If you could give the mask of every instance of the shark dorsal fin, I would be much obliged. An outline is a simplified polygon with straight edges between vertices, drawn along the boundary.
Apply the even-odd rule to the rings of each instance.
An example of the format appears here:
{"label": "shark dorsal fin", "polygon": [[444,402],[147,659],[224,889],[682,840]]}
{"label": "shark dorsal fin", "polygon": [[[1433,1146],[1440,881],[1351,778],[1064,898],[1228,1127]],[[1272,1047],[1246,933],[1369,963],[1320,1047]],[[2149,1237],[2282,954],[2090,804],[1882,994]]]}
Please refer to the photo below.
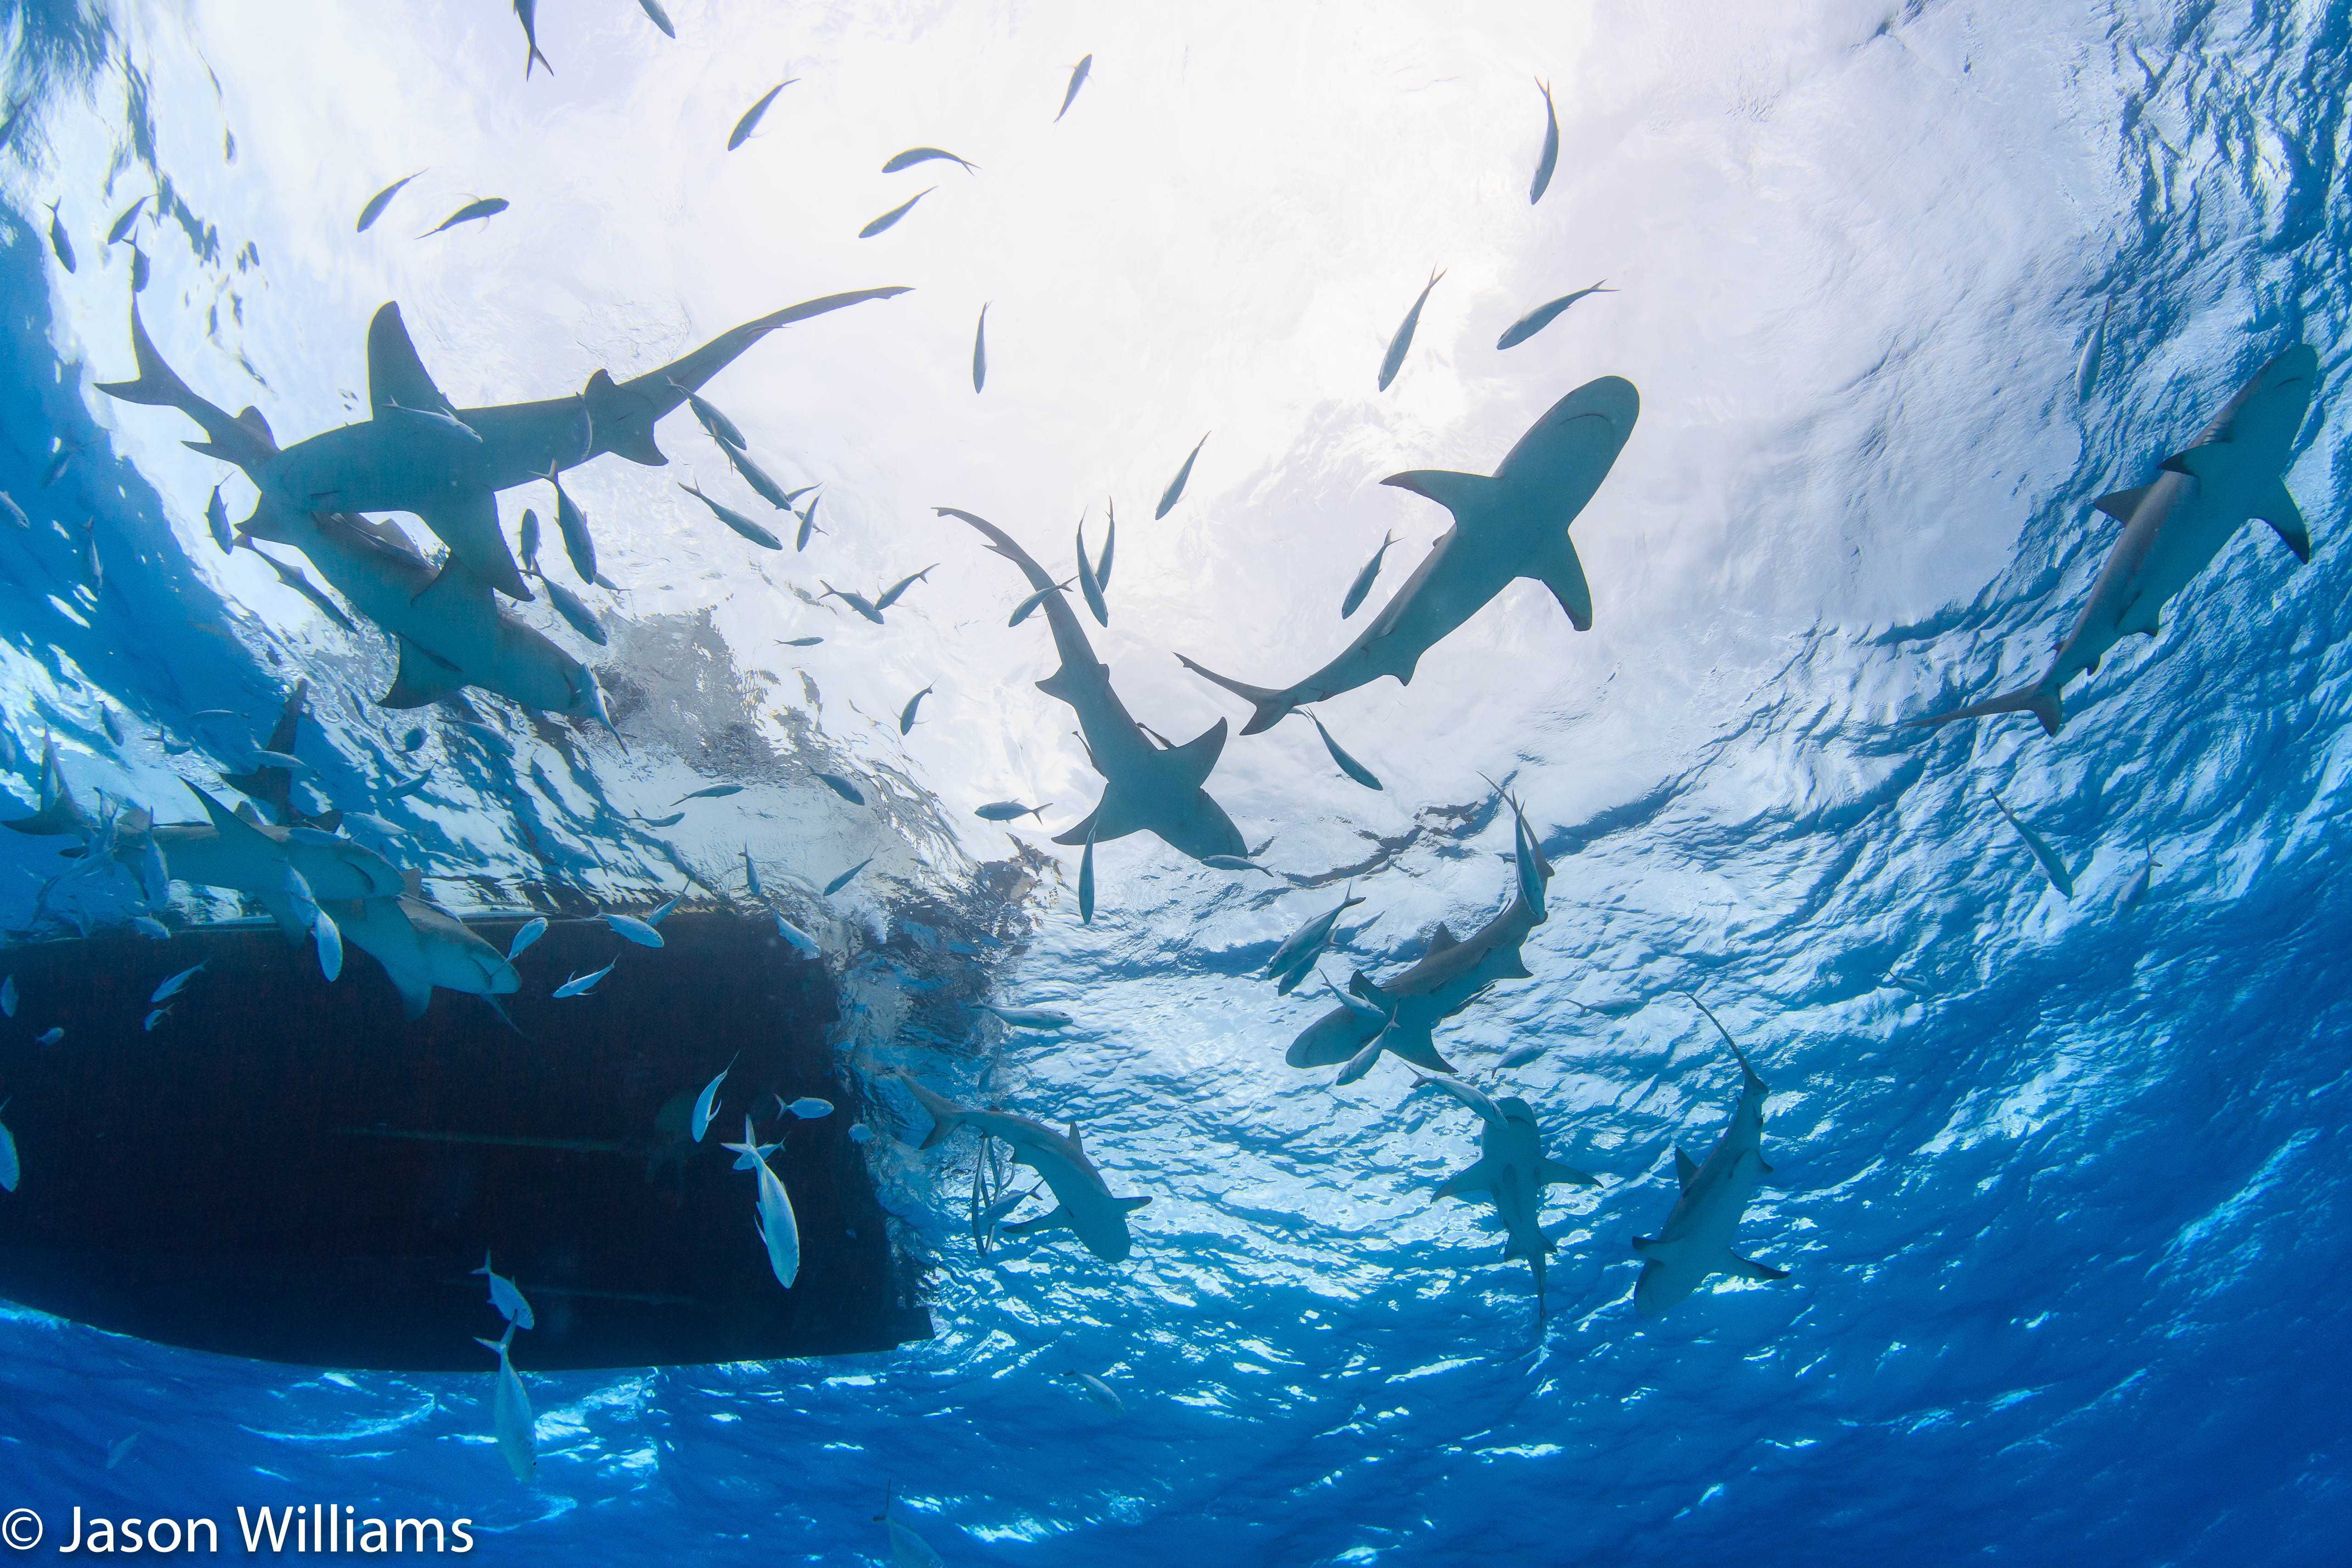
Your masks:
{"label": "shark dorsal fin", "polygon": [[1680,1187],[1686,1191],[1698,1174],[1699,1166],[1678,1145],[1675,1150],[1675,1169]]}
{"label": "shark dorsal fin", "polygon": [[1081,1157],[1085,1155],[1079,1124],[1075,1119],[1069,1123],[1067,1137],[1074,1152]]}
{"label": "shark dorsal fin", "polygon": [[1431,938],[1427,951],[1429,956],[1435,956],[1458,946],[1461,943],[1446,925],[1441,923],[1436,928]]}
{"label": "shark dorsal fin", "polygon": [[450,412],[450,406],[425,368],[408,334],[397,302],[384,304],[372,319],[368,333],[369,390],[371,408],[378,414],[393,403],[407,409]]}
{"label": "shark dorsal fin", "polygon": [[2142,486],[2110,493],[2098,498],[2094,504],[2095,509],[2119,521],[2128,522],[2140,503],[2153,486]]}
{"label": "shark dorsal fin", "polygon": [[256,826],[223,805],[220,801],[194,784],[189,783],[187,787],[196,795],[205,807],[214,827],[222,836],[225,842],[245,848],[258,847],[274,852],[277,845]]}
{"label": "shark dorsal fin", "polygon": [[1490,476],[1443,470],[1413,470],[1392,475],[1381,481],[1382,485],[1405,489],[1438,503],[1454,515],[1457,523],[1482,511],[1496,482]]}
{"label": "shark dorsal fin", "polygon": [[378,702],[379,706],[394,709],[423,706],[460,688],[466,683],[451,672],[446,663],[405,637],[397,638],[401,658],[394,685]]}
{"label": "shark dorsal fin", "polygon": [[422,873],[413,868],[401,871],[402,896],[421,900],[425,898]]}

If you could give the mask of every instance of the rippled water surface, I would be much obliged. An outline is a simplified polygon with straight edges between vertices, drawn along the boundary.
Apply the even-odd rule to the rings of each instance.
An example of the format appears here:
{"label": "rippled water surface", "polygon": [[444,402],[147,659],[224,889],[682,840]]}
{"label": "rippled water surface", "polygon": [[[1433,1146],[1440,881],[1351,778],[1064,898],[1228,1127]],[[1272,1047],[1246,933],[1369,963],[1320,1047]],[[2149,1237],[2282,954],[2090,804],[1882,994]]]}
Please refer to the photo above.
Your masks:
{"label": "rippled water surface", "polygon": [[[867,1151],[899,1243],[927,1266],[937,1338],[887,1355],[539,1376],[536,1481],[517,1484],[491,1439],[491,1378],[315,1373],[153,1347],[29,1312],[0,1318],[0,1506],[119,1515],[333,1500],[368,1513],[465,1515],[511,1561],[888,1560],[881,1497],[949,1563],[2325,1563],[2352,1554],[2343,1126],[2350,902],[2332,876],[2352,708],[2343,548],[2352,16],[2341,5],[667,5],[676,40],[626,0],[549,0],[536,9],[550,74],[496,0],[393,6],[5,4],[12,119],[0,153],[0,478],[32,528],[0,528],[0,710],[36,754],[45,728],[78,791],[175,803],[264,732],[286,689],[310,681],[320,800],[381,818],[389,852],[458,911],[739,894],[744,850],[826,946],[848,1004],[840,1058],[878,1099]],[[365,622],[347,629],[206,533],[219,484],[233,521],[255,491],[170,411],[94,390],[131,375],[131,248],[105,235],[142,194],[140,312],[163,358],[225,408],[257,406],[286,444],[367,414],[367,324],[397,299],[424,361],[459,407],[571,395],[594,370],[625,379],[743,322],[821,295],[910,289],[778,330],[706,389],[787,487],[820,485],[822,533],[769,551],[720,527],[695,485],[765,520],[778,517],[683,411],[659,426],[664,467],[604,457],[564,476],[599,546],[597,588],[562,570],[544,484],[500,496],[539,510],[550,572],[589,601],[611,632],[597,648],[544,602],[517,612],[595,673],[625,744],[474,693],[469,711],[376,707],[395,656]],[[1030,587],[950,507],[1008,531],[1057,579],[1119,522],[1107,627],[1079,613],[1138,719],[1179,744],[1247,709],[1172,656],[1278,686],[1322,664],[1402,583],[1446,524],[1403,468],[1490,473],[1520,434],[1580,383],[1622,376],[1641,416],[1605,486],[1575,520],[1596,610],[1589,633],[1525,580],[1433,649],[1409,686],[1383,679],[1314,710],[1378,791],[1335,766],[1311,724],[1227,741],[1206,786],[1272,874],[1209,868],[1144,833],[1097,845],[1090,923],[1078,915],[1079,849],[1051,839],[1094,807]],[[1512,818],[1486,780],[1506,783],[1553,866],[1549,916],[1507,980],[1438,1030],[1464,1073],[1532,1107],[1549,1155],[1601,1178],[1550,1190],[1547,1322],[1485,1206],[1435,1197],[1477,1154],[1478,1118],[1390,1059],[1339,1088],[1284,1064],[1291,1038],[1329,1007],[1257,977],[1277,942],[1349,888],[1326,970],[1378,979],[1504,906],[1514,884]],[[1898,720],[2030,682],[2070,626],[2116,532],[2098,496],[2142,484],[2268,359],[2296,341],[2317,350],[2320,382],[2286,477],[2316,548],[2305,567],[2258,522],[2069,695],[2050,739],[2022,715],[1931,731]],[[943,1093],[1082,1125],[1114,1193],[1145,1195],[1131,1257],[1105,1264],[1062,1236],[974,1252],[965,1218],[975,1143],[923,1152],[898,1066]],[[1633,1312],[1631,1242],[1675,1204],[1676,1145],[1703,1157],[1740,1089],[1738,1066],[1684,992],[1720,1015],[1769,1084],[1768,1179],[1738,1245],[1784,1281],[1718,1277],[1659,1319]],[[134,914],[120,883],[44,897],[50,846],[0,843],[0,921],[29,940]],[[972,1021],[939,989],[1070,1012],[1057,1037]],[[1601,279],[1601,292],[1508,351],[1496,336],[1534,305]],[[998,924],[1004,944],[968,957],[932,939],[942,910]],[[1996,789],[2073,870],[2063,898],[1991,800]],[[1397,323],[1441,268],[1393,385],[1375,389]],[[1391,530],[1371,609],[1340,621],[1350,580]],[[1528,203],[1549,86],[1561,142],[1541,202]],[[877,626],[843,607],[936,563]],[[239,913],[233,898],[180,885],[174,922]],[[1099,1374],[1125,1402],[1115,1418],[1057,1374]],[[1043,825],[973,815],[988,800],[1047,803]],[[68,274],[49,246],[50,204],[79,253]],[[505,211],[418,238],[470,200]],[[366,198],[418,172],[366,234]],[[920,145],[965,158],[877,172]],[[739,117],[793,78],[738,149]]]}

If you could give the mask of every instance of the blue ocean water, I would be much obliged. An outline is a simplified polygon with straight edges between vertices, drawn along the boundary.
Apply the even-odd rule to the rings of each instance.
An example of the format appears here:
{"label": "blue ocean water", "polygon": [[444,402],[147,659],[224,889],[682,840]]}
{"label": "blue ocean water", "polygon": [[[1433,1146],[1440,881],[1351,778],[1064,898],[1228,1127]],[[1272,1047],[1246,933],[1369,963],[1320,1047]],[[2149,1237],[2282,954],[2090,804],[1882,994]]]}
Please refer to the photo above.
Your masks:
{"label": "blue ocean water", "polygon": [[[524,78],[510,7],[242,12],[9,4],[5,150],[0,150],[0,481],[33,528],[0,528],[0,708],[27,747],[48,730],[84,792],[174,800],[263,734],[287,687],[311,681],[320,798],[381,817],[453,909],[530,904],[553,881],[624,904],[717,885],[748,846],[830,953],[849,1006],[837,1051],[899,1124],[868,1146],[901,1245],[928,1264],[937,1339],[887,1354],[603,1374],[534,1374],[536,1479],[508,1473],[493,1438],[488,1358],[480,1376],[314,1372],[192,1354],[13,1311],[1,1322],[0,1510],[206,1515],[331,1500],[366,1515],[467,1516],[485,1552],[521,1561],[888,1561],[881,1500],[949,1563],[2335,1563],[2350,1548],[2334,813],[2351,708],[2339,536],[2352,448],[2343,441],[2352,14],[2343,5],[1371,5],[1107,17],[1080,5],[668,6],[675,41],[623,2],[540,9],[553,73]],[[717,492],[728,466],[682,413],[663,425],[668,469],[604,461],[569,475],[616,589],[600,650],[535,617],[599,672],[627,750],[586,731],[561,748],[524,714],[384,713],[394,658],[205,535],[216,483],[241,518],[254,502],[226,466],[178,446],[185,421],[92,390],[130,374],[128,251],[105,230],[142,193],[142,311],[165,359],[225,406],[262,407],[282,441],[362,416],[366,320],[394,298],[458,404],[566,395],[592,371],[635,374],[738,322],[833,292],[894,284],[914,292],[803,324],[754,348],[713,395],[832,531],[765,557],[717,528],[673,479]],[[1340,593],[1386,531],[1398,538],[1376,607],[1417,560],[1443,514],[1375,481],[1402,467],[1481,472],[1570,387],[1619,373],[1641,389],[1642,422],[1574,537],[1597,614],[1573,632],[1549,594],[1521,584],[1422,663],[1319,706],[1378,794],[1333,768],[1309,726],[1227,743],[1211,791],[1276,877],[1201,868],[1141,835],[1097,850],[1097,914],[1076,915],[1077,852],[975,821],[975,805],[1051,801],[1050,831],[1079,820],[1100,789],[997,559],[943,505],[997,520],[1048,564],[1122,523],[1110,626],[1087,625],[1122,696],[1180,742],[1243,711],[1169,656],[1276,684],[1339,646]],[[1480,776],[1507,780],[1556,867],[1531,977],[1498,987],[1439,1032],[1455,1062],[1533,1106],[1550,1155],[1603,1184],[1552,1191],[1547,1325],[1484,1207],[1437,1199],[1476,1152],[1476,1118],[1390,1062],[1337,1091],[1282,1051],[1324,1005],[1255,977],[1276,941],[1353,885],[1330,971],[1380,977],[1506,899],[1509,814]],[[2072,623],[2116,527],[2089,509],[2142,482],[2263,363],[2292,342],[2320,358],[2321,382],[2288,475],[2315,555],[2251,524],[2168,610],[2161,636],[2117,649],[2054,739],[2021,716],[1924,733],[1894,725],[2031,679]],[[972,1144],[921,1154],[919,1113],[879,1071],[912,1070],[940,1091],[1082,1122],[1114,1191],[1152,1197],[1131,1258],[1098,1263],[1065,1239],[980,1256],[964,1235]],[[1706,999],[1770,1082],[1759,1197],[1739,1245],[1790,1276],[1717,1280],[1661,1320],[1638,1318],[1630,1238],[1656,1231],[1675,1196],[1672,1147],[1703,1155],[1741,1082],[1683,991]],[[0,844],[0,922],[31,938],[128,919],[121,887],[39,892],[53,869],[36,841]],[[995,997],[1078,1022],[1057,1037],[976,1026],[952,1039],[911,1021],[928,988],[979,966]],[[887,946],[923,909],[1010,904],[1002,953]],[[819,595],[941,567],[876,628]],[[1507,352],[1494,337],[1531,306],[1599,278],[1600,295]],[[1995,788],[2074,869],[2075,894],[2052,887],[1990,800]],[[1441,267],[1396,385],[1374,388],[1394,323]],[[1562,153],[1541,202],[1527,200],[1549,82]],[[352,219],[373,192],[425,171],[367,235]],[[971,160],[876,172],[901,147],[937,144]],[[761,92],[795,77],[746,144],[725,140]],[[418,238],[462,203],[512,207],[486,223]],[[181,885],[181,918],[230,917],[235,901]],[[1118,1389],[1114,1417],[1056,1375],[1095,1372]],[[1166,483],[1209,431],[1183,500],[1153,518]],[[810,770],[854,776],[875,809],[847,808]],[[989,378],[972,391],[972,332],[988,306]],[[859,227],[921,188],[939,188],[869,240]]]}

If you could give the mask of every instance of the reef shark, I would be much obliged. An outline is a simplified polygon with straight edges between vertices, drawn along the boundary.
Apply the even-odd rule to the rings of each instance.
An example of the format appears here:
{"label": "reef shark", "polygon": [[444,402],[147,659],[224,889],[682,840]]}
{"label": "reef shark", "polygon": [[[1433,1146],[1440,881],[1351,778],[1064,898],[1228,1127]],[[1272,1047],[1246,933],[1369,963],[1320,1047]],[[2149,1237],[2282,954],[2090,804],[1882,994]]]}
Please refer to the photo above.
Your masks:
{"label": "reef shark", "polygon": [[1514,841],[1518,871],[1511,902],[1467,940],[1459,940],[1441,923],[1423,957],[1393,979],[1376,985],[1359,972],[1349,989],[1371,1006],[1368,1010],[1343,1006],[1326,1014],[1294,1039],[1285,1061],[1297,1069],[1348,1062],[1354,1077],[1360,1077],[1373,1063],[1356,1061],[1370,1042],[1428,1072],[1451,1073],[1454,1071],[1433,1047],[1433,1029],[1499,980],[1530,978],[1519,949],[1535,926],[1544,922],[1543,891],[1554,870],[1526,831]]}
{"label": "reef shark", "polygon": [[401,998],[405,1017],[412,1021],[423,1016],[436,987],[479,996],[496,1009],[495,997],[519,990],[520,975],[496,947],[424,898],[419,874],[411,871],[402,874],[401,886],[394,894],[332,904],[331,912],[345,939],[377,959]]}
{"label": "reef shark", "polygon": [[1113,1197],[1101,1174],[1087,1155],[1075,1121],[1066,1136],[1031,1119],[1005,1113],[964,1108],[928,1090],[905,1072],[898,1073],[920,1106],[932,1117],[934,1125],[919,1147],[929,1150],[962,1127],[1003,1140],[1013,1150],[1013,1161],[1035,1170],[1054,1194],[1057,1207],[1039,1219],[1000,1227],[1002,1233],[1031,1233],[1066,1225],[1093,1254],[1108,1263],[1125,1260],[1131,1249],[1126,1215],[1151,1202],[1150,1197]]}
{"label": "reef shark", "polygon": [[1504,1258],[1528,1257],[1533,1271],[1538,1309],[1538,1332],[1544,1320],[1546,1262],[1552,1245],[1539,1228],[1542,1191],[1548,1185],[1599,1186],[1598,1178],[1541,1155],[1539,1133],[1531,1106],[1517,1096],[1494,1099],[1450,1076],[1423,1078],[1479,1113],[1482,1122],[1480,1159],[1437,1187],[1439,1197],[1465,1197],[1483,1193],[1492,1203],[1507,1233]]}
{"label": "reef shark", "polygon": [[2040,680],[2011,693],[1935,716],[1905,721],[1904,727],[1938,726],[1954,720],[2029,710],[2053,737],[2064,723],[2062,690],[2075,675],[2095,673],[2103,656],[2127,634],[2158,635],[2162,605],[2204,570],[2245,521],[2257,517],[2270,523],[2301,563],[2309,561],[2311,547],[2305,519],[2284,483],[2284,473],[2318,382],[2318,357],[2309,346],[2296,345],[2273,358],[2182,450],[2164,459],[2151,483],[2101,497],[2094,506],[2124,525],[2072,630]]}
{"label": "reef shark", "polygon": [[[294,510],[274,505],[266,489],[242,535],[299,549],[349,602],[394,638],[399,655],[398,672],[378,706],[397,708],[424,706],[473,685],[526,706],[612,726],[593,674],[551,640],[498,608],[490,585],[468,570],[434,571],[398,526],[341,511]],[[260,411],[250,406],[234,417],[194,393],[158,355],[133,304],[131,333],[140,374],[134,382],[101,384],[100,390],[126,402],[178,408],[204,428],[207,440],[187,445],[240,467],[258,485],[279,452]]]}
{"label": "reef shark", "polygon": [[1772,1170],[1759,1155],[1764,1105],[1769,1090],[1727,1032],[1716,1023],[1742,1068],[1742,1091],[1730,1122],[1704,1162],[1696,1164],[1678,1146],[1675,1152],[1680,1195],[1658,1236],[1634,1238],[1632,1246],[1644,1262],[1635,1287],[1635,1308],[1643,1316],[1658,1316],[1688,1296],[1711,1274],[1725,1271],[1761,1281],[1786,1278],[1788,1272],[1742,1258],[1730,1249],[1736,1228],[1755,1190]]}
{"label": "reef shark", "polygon": [[1187,744],[1165,748],[1154,743],[1125,708],[1065,596],[1053,592],[1054,580],[1016,543],[995,526],[969,512],[941,507],[938,514],[964,520],[991,540],[991,549],[1014,563],[1043,597],[1041,603],[1063,664],[1054,674],[1037,683],[1039,690],[1069,705],[1076,712],[1091,762],[1108,781],[1097,810],[1052,841],[1066,845],[1113,841],[1139,831],[1149,831],[1192,859],[1244,854],[1245,841],[1223,810],[1203,789],[1226,741],[1227,725],[1223,718]]}
{"label": "reef shark", "polygon": [[1437,470],[1417,470],[1391,475],[1381,482],[1434,500],[1453,513],[1455,525],[1438,539],[1421,565],[1356,640],[1320,670],[1286,689],[1265,689],[1228,678],[1179,655],[1186,667],[1255,706],[1241,734],[1262,733],[1300,705],[1356,689],[1387,674],[1410,685],[1421,658],[1519,577],[1532,578],[1549,587],[1578,631],[1590,631],[1593,614],[1590,588],[1567,530],[1608,476],[1639,414],[1639,393],[1630,382],[1612,375],[1590,382],[1563,397],[1520,438],[1491,476]]}
{"label": "reef shark", "polygon": [[172,879],[241,893],[268,902],[286,891],[286,871],[294,871],[315,900],[350,900],[397,894],[403,890],[403,873],[376,852],[355,842],[312,831],[267,825],[242,818],[204,789],[189,785],[207,812],[207,823],[156,824],[152,836]]}
{"label": "reef shark", "polygon": [[836,295],[796,305],[734,329],[677,361],[622,383],[600,368],[573,397],[457,410],[438,388],[420,360],[396,302],[379,308],[367,332],[370,420],[326,432],[283,449],[250,476],[263,495],[259,509],[413,512],[448,545],[452,558],[499,591],[525,601],[532,597],[504,540],[495,495],[611,453],[652,467],[667,463],[654,439],[654,424],[755,343],[778,328],[854,304],[906,291],[890,287]]}

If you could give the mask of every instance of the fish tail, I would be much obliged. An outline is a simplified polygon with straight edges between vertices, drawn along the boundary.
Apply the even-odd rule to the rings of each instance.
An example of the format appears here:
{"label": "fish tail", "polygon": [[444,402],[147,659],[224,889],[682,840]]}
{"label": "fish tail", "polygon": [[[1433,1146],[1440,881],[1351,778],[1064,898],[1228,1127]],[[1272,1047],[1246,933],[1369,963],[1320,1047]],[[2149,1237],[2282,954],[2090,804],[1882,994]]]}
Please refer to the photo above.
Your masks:
{"label": "fish tail", "polygon": [[1897,727],[1930,727],[1954,721],[2029,710],[2037,717],[2047,734],[2055,737],[2065,720],[2059,691],[2046,678],[2032,685],[1996,697],[1940,714],[1905,721]]}
{"label": "fish tail", "polygon": [[1239,733],[1245,736],[1264,732],[1297,707],[1297,698],[1294,690],[1281,691],[1257,687],[1219,674],[1179,653],[1180,661],[1187,669],[1253,704],[1255,711]]}

